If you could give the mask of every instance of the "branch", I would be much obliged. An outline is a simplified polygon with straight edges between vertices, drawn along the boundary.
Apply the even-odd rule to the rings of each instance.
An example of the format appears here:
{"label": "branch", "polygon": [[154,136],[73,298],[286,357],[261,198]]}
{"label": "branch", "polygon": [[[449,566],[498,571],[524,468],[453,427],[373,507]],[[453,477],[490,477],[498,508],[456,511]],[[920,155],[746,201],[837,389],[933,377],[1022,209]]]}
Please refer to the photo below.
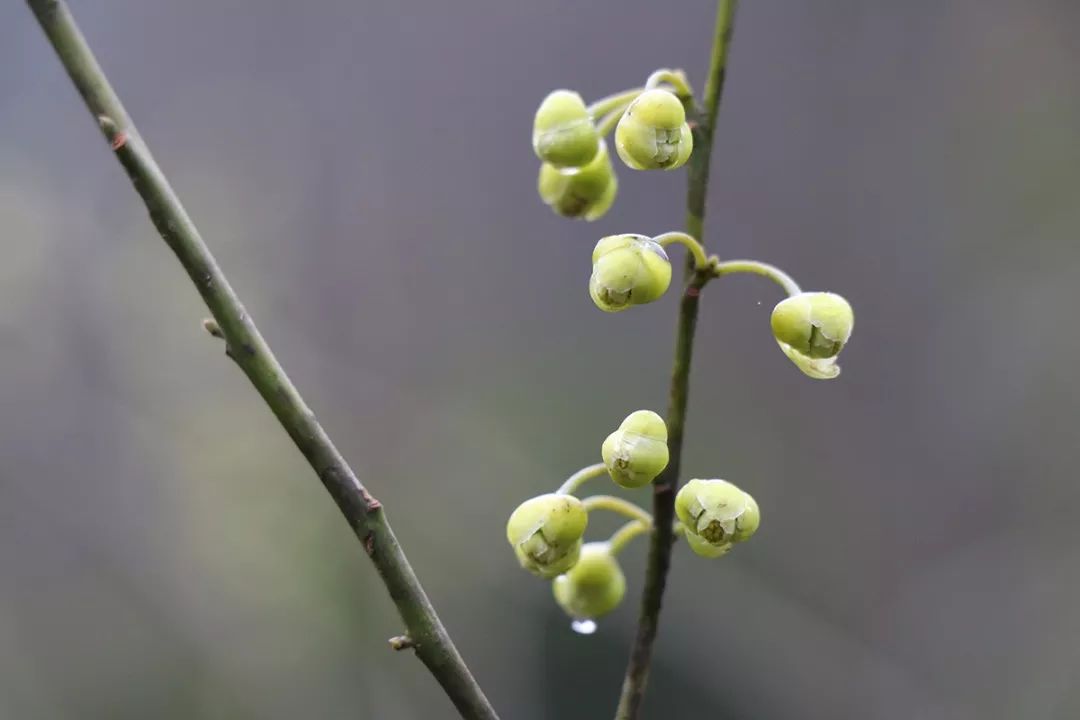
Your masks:
{"label": "branch", "polygon": [[773,281],[778,285],[790,296],[801,294],[801,288],[795,280],[781,269],[773,265],[755,260],[730,260],[716,263],[712,266],[713,277],[721,277],[725,275],[740,273],[749,273],[759,275]]}
{"label": "branch", "polygon": [[[655,529],[651,538],[637,631],[624,680],[615,720],[634,720],[638,718],[647,682],[674,540],[673,524],[675,495],[678,485],[683,437],[687,408],[689,377],[700,292],[710,278],[709,269],[696,269],[692,255],[688,255],[684,273],[684,292],[680,304],[667,419],[670,460],[666,469],[654,482],[653,514]],[[724,80],[737,0],[719,0],[714,39],[702,110],[697,116],[694,131],[694,151],[689,161],[686,233],[704,243],[704,214],[713,138]]]}
{"label": "branch", "polygon": [[93,55],[65,3],[60,0],[26,0],[67,71],[149,211],[152,222],[182,264],[212,314],[218,331],[226,342],[227,351],[255,387],[319,477],[356,534],[379,573],[403,621],[417,655],[440,684],[463,718],[470,720],[498,720],[495,713],[449,637],[393,533],[381,503],[365,489],[314,416],[260,334],[142,139]]}

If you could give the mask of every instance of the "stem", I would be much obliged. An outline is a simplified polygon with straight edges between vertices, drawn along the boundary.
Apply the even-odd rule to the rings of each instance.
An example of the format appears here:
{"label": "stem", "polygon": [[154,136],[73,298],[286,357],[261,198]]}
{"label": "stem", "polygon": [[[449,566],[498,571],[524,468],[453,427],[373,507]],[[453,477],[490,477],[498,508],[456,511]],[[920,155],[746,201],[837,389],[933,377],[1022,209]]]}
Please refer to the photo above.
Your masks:
{"label": "stem", "polygon": [[631,540],[640,535],[648,533],[652,528],[651,522],[647,523],[639,520],[633,520],[627,523],[614,533],[608,541],[609,549],[612,555],[617,555]]}
{"label": "stem", "polygon": [[155,227],[183,265],[216,322],[229,354],[255,387],[319,477],[356,534],[378,572],[400,614],[418,656],[439,683],[464,719],[497,720],[496,714],[451,641],[393,533],[381,503],[366,490],[309,409],[260,334],[122,106],[63,0],[26,0],[86,104],[97,121],[146,206]]}
{"label": "stem", "polygon": [[680,100],[693,97],[693,92],[684,73],[680,70],[660,69],[655,71],[648,77],[645,85],[645,89],[654,89],[665,83],[671,85],[675,94]]}
{"label": "stem", "polygon": [[604,495],[596,495],[585,498],[582,502],[585,507],[586,511],[599,510],[608,510],[625,516],[640,522],[647,523],[650,527],[652,523],[652,518],[648,512],[633,503],[616,496]]}
{"label": "stem", "polygon": [[[636,637],[632,648],[615,720],[636,720],[639,715],[648,677],[674,538],[673,523],[675,494],[677,489],[687,405],[690,364],[701,289],[709,279],[709,272],[695,269],[692,257],[688,257],[684,272],[684,293],[680,304],[667,419],[669,454],[669,465],[654,482],[654,531],[651,540]],[[694,149],[689,162],[686,232],[694,238],[703,239],[705,203],[714,131],[723,87],[737,0],[718,0],[716,25],[702,113],[696,112],[692,99],[683,100],[689,114],[694,120]]]}
{"label": "stem", "polygon": [[590,479],[603,475],[606,471],[606,465],[602,462],[583,468],[572,475],[556,490],[556,494],[573,494],[583,484]]}
{"label": "stem", "polygon": [[597,132],[601,137],[605,137],[613,131],[629,106],[629,104],[624,104],[617,107],[603,117],[597,125]]}
{"label": "stem", "polygon": [[[639,535],[646,533],[652,530],[652,523],[645,524],[643,520],[632,520],[614,533],[608,542],[610,551],[614,555],[618,554],[630,541]],[[673,533],[676,539],[685,534],[685,526],[680,522],[675,522],[673,529]]]}
{"label": "stem", "polygon": [[645,90],[645,88],[639,87],[617,93],[601,98],[589,105],[586,109],[592,118],[596,118],[604,115],[622,106],[626,106]]}
{"label": "stem", "polygon": [[707,267],[708,261],[704,247],[694,237],[682,232],[673,231],[664,233],[653,238],[654,241],[664,247],[674,243],[678,243],[684,245],[690,253],[693,258],[695,270],[702,270]]}
{"label": "stem", "polygon": [[751,260],[731,260],[717,263],[713,266],[712,270],[715,277],[720,277],[724,275],[738,273],[752,273],[768,278],[780,286],[790,297],[801,293],[800,287],[792,277],[777,267],[763,262]]}

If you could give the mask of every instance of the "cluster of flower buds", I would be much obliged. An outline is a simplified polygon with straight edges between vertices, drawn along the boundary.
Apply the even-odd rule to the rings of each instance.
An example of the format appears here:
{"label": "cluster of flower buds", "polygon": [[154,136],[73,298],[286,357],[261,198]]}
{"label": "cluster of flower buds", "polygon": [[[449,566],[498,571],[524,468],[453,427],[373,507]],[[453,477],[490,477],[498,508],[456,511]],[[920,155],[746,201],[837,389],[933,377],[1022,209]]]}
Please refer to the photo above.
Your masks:
{"label": "cluster of flower buds", "polygon": [[532,140],[535,153],[542,162],[538,180],[538,191],[543,201],[557,213],[566,217],[593,220],[602,216],[612,206],[617,190],[617,179],[604,142],[581,96],[571,90],[556,90],[549,94],[542,102],[535,115]]}
{"label": "cluster of flower buds", "polygon": [[[607,472],[615,482],[624,487],[641,487],[655,478],[667,464],[668,455],[666,427],[661,417],[652,411],[640,410],[630,414],[602,444],[601,453],[605,463],[591,466],[576,474],[557,491],[526,500],[512,513],[507,524],[507,538],[521,566],[536,575],[553,580],[553,591],[557,604],[576,620],[594,619],[611,611],[619,605],[625,593],[626,581],[615,556],[620,547],[614,541],[582,543],[589,519],[586,504],[571,494],[583,482]],[[603,496],[609,508],[631,515],[647,531],[649,523],[642,523],[641,516],[648,514],[627,501]]]}
{"label": "cluster of flower buds", "polygon": [[[638,489],[653,483],[669,466],[668,432],[663,418],[649,410],[632,412],[601,444],[602,461],[573,474],[557,491],[527,500],[510,515],[506,535],[522,568],[551,581],[555,602],[577,622],[590,621],[617,608],[626,593],[626,579],[615,556],[630,539],[653,529],[652,519],[644,509],[618,497],[601,494],[580,500],[573,495],[583,482],[606,473],[619,488]],[[635,170],[672,170],[687,164],[695,143],[685,109],[692,105],[692,94],[682,71],[657,70],[642,88],[610,96],[588,106],[577,92],[556,89],[543,100],[534,118],[532,145],[541,162],[537,188],[544,203],[561,216],[595,221],[611,208],[619,186],[605,137],[613,129],[615,151],[624,164]],[[790,294],[772,311],[771,330],[784,353],[808,376],[821,379],[835,378],[841,370],[835,361],[854,328],[852,308],[839,294],[801,291],[796,282],[776,267],[755,261],[722,261],[708,254],[697,239],[679,231],[653,237],[630,233],[604,236],[593,249],[589,293],[597,308],[613,313],[660,299],[672,282],[672,267],[664,246],[680,242],[690,254],[698,290],[711,278],[739,271],[769,276]],[[694,553],[711,558],[722,556],[757,532],[761,514],[754,497],[726,480],[693,479],[680,489],[675,499],[676,527]],[[583,542],[590,510],[610,509],[633,519],[606,542]]]}
{"label": "cluster of flower buds", "polygon": [[[630,537],[652,530],[648,512],[621,498],[602,495],[579,500],[572,494],[587,480],[606,474],[621,488],[642,488],[656,479],[668,465],[667,427],[659,414],[645,409],[630,413],[601,444],[602,464],[591,465],[574,474],[556,491],[526,500],[510,515],[506,535],[521,566],[536,575],[553,581],[552,589],[557,604],[576,621],[592,620],[612,611],[621,603],[626,590],[626,580],[615,556]],[[748,494],[721,480],[694,480],[677,495],[677,510],[689,546],[699,555],[715,557],[725,553],[732,544],[746,539],[756,530],[759,519],[758,506]],[[610,509],[633,518],[629,525],[606,542],[583,542],[590,510]]]}
{"label": "cluster of flower buds", "polygon": [[[538,191],[542,201],[558,214],[565,217],[595,220],[604,215],[612,205],[618,190],[618,181],[603,135],[610,130],[609,120],[617,120],[615,138],[618,155],[628,167],[635,169],[674,169],[684,164],[692,151],[693,143],[682,102],[668,89],[652,88],[638,93],[634,91],[614,96],[614,105],[603,101],[590,108],[576,91],[561,89],[549,93],[541,103],[534,117],[532,143],[535,154],[542,162],[537,183]],[[609,112],[599,127],[591,112],[595,109]]]}
{"label": "cluster of flower buds", "polygon": [[771,315],[772,332],[783,352],[808,376],[817,379],[832,379],[840,374],[837,357],[848,341],[853,330],[854,316],[850,304],[840,295],[828,292],[802,292],[792,280],[776,268],[754,261],[734,261],[725,265],[715,257],[709,258],[697,240],[683,233],[670,232],[654,237],[631,233],[612,235],[601,238],[593,249],[589,293],[596,307],[606,312],[618,312],[659,299],[670,286],[672,275],[671,264],[663,243],[682,242],[694,253],[696,268],[725,275],[724,265],[737,266],[736,271],[771,275],[787,287],[791,295],[777,304]]}

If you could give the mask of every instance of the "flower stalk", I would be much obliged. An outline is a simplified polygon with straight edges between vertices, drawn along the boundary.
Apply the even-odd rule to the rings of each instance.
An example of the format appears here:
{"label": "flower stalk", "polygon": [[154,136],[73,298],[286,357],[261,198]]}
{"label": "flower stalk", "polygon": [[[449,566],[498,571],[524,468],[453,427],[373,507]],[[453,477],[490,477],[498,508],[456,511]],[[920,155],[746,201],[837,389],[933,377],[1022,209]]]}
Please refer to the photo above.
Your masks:
{"label": "flower stalk", "polygon": [[[617,720],[634,720],[639,716],[648,678],[674,540],[674,504],[678,483],[687,408],[691,362],[701,291],[710,278],[708,271],[697,269],[692,256],[688,256],[684,271],[684,288],[678,314],[675,354],[671,378],[669,404],[667,416],[669,465],[653,483],[653,518],[655,529],[651,536],[644,586],[641,597],[637,631],[631,651],[615,716]],[[705,204],[716,123],[726,72],[728,54],[733,31],[737,0],[719,0],[709,69],[706,82],[703,109],[696,108],[692,99],[684,101],[694,122],[694,151],[689,161],[686,233],[701,242],[704,238]]]}

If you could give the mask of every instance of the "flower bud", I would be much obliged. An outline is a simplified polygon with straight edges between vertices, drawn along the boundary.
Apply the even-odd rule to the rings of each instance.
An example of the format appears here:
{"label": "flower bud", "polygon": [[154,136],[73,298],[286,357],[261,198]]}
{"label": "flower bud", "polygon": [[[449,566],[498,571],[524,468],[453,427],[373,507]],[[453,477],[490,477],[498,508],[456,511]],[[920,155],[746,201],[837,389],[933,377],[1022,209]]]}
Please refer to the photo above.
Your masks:
{"label": "flower bud", "polygon": [[579,561],[566,573],[555,578],[552,585],[556,602],[571,617],[577,619],[595,619],[610,612],[620,604],[625,594],[626,586],[625,576],[606,542],[591,542],[582,547]]}
{"label": "flower bud", "polygon": [[617,312],[634,305],[649,303],[661,297],[670,284],[672,270],[667,254],[659,244],[646,236],[633,234],[625,234],[605,237],[598,242],[593,253],[593,269],[589,286],[590,295],[597,306],[607,312]]}
{"label": "flower bud", "polygon": [[626,165],[637,170],[660,169],[672,170],[682,166],[690,157],[693,147],[693,140],[682,103],[672,92],[660,89],[652,89],[644,92],[632,102],[620,120],[615,131],[615,142],[618,154]]}
{"label": "flower bud", "polygon": [[558,168],[548,163],[542,164],[538,179],[538,191],[542,200],[558,214],[565,217],[580,218],[590,221],[603,216],[611,206],[617,193],[618,182],[605,144],[601,141],[600,148],[591,162],[580,168]]}
{"label": "flower bud", "polygon": [[727,481],[716,479],[708,480],[692,479],[678,491],[675,503],[676,515],[683,524],[687,541],[694,552],[705,557],[717,557],[726,553],[733,544],[745,541],[757,531],[760,521],[760,512],[756,501],[747,493]]}
{"label": "flower bud", "polygon": [[806,374],[817,379],[831,379],[840,374],[840,368],[834,360],[851,336],[854,319],[851,307],[845,299],[837,294],[824,292],[804,292],[781,301],[774,309],[770,320],[773,333],[785,354]]}
{"label": "flower bud", "polygon": [[718,544],[713,544],[698,535],[686,533],[685,538],[688,545],[694,553],[700,556],[708,558],[717,558],[725,555],[730,551],[734,544],[733,542],[726,542]]}
{"label": "flower bud", "polygon": [[609,474],[615,483],[625,488],[640,488],[652,482],[668,464],[667,429],[663,419],[653,411],[640,410],[632,413],[624,419],[617,430],[609,435],[602,444],[602,456]]}
{"label": "flower bud", "polygon": [[579,93],[567,90],[555,90],[542,101],[535,115],[532,140],[534,151],[541,160],[556,167],[581,167],[590,162],[599,150],[600,136]]}
{"label": "flower bud", "polygon": [[586,510],[580,500],[570,495],[551,493],[532,498],[521,504],[512,514],[507,525],[507,537],[522,567],[541,577],[552,578],[567,571],[577,562],[588,518]]}

